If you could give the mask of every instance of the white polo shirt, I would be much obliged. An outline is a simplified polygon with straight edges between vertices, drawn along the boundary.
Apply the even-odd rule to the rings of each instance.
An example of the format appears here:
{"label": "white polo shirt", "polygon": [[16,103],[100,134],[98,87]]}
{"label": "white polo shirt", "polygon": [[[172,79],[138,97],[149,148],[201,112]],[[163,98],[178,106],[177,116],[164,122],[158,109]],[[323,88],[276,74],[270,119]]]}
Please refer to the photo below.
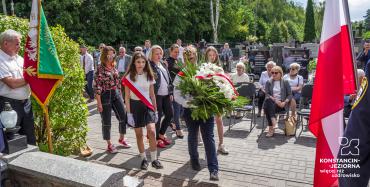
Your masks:
{"label": "white polo shirt", "polygon": [[240,76],[239,77],[238,73],[235,73],[230,76],[230,77],[233,83],[234,84],[246,82],[250,82],[250,80],[249,76],[245,73],[244,73]]}
{"label": "white polo shirt", "polygon": [[[91,55],[88,53],[84,54],[86,55],[81,55],[80,58],[81,67],[84,69],[85,74],[89,73],[90,71],[94,71],[94,64],[92,55]],[[83,61],[85,60],[85,67],[83,67]],[[84,58],[85,56],[85,59]]]}
{"label": "white polo shirt", "polygon": [[13,89],[7,86],[2,80],[4,78],[8,77],[19,78],[23,78],[23,66],[24,62],[23,58],[18,55],[12,57],[8,55],[0,49],[0,96],[1,96],[13,99],[22,100],[27,99],[29,98],[31,93],[30,88],[28,84],[24,86],[17,88]]}

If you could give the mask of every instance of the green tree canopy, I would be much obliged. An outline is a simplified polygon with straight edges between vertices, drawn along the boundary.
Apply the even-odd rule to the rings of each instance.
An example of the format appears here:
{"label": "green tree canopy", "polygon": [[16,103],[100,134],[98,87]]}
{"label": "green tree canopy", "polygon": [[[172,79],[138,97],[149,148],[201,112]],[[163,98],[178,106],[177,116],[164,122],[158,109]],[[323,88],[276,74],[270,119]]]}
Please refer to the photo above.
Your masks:
{"label": "green tree canopy", "polygon": [[277,22],[276,20],[275,20],[272,25],[270,32],[270,41],[273,43],[277,43],[282,41],[282,35],[281,28]]}
{"label": "green tree canopy", "polygon": [[[191,43],[199,41],[203,38],[207,41],[212,41],[212,30],[210,18],[209,5],[210,1],[188,0],[107,0],[103,1],[97,0],[49,0],[43,2],[44,10],[50,25],[60,24],[64,27],[67,34],[76,41],[80,38],[84,40],[86,44],[96,46],[102,42],[112,45],[127,44],[133,44],[138,45],[143,44],[145,39],[151,39],[153,44],[172,43],[179,37],[186,43]],[[219,37],[219,42],[230,41],[243,41],[249,36],[256,36],[262,42],[266,43],[271,36],[269,30],[272,26],[271,20],[276,20],[278,24],[284,21],[290,34],[288,22],[290,22],[290,26],[294,27],[298,35],[303,34],[304,12],[303,8],[291,1],[283,0],[248,0],[244,1],[236,0],[221,0],[220,4]],[[29,19],[31,1],[27,0],[17,0],[15,3],[15,11],[17,16]],[[297,37],[288,37],[291,38],[302,40]]]}
{"label": "green tree canopy", "polygon": [[313,0],[308,0],[306,10],[306,18],[304,30],[304,41],[310,42],[315,41],[316,37],[315,24],[315,20],[313,4]]}
{"label": "green tree canopy", "polygon": [[368,9],[365,16],[364,15],[365,21],[365,27],[366,31],[370,31],[370,9]]}

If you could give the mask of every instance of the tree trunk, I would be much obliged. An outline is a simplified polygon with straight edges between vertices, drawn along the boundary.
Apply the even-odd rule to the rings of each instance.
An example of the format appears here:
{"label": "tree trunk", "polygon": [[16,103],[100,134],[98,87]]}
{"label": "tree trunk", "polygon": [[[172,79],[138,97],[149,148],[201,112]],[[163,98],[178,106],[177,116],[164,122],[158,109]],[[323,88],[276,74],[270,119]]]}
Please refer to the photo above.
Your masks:
{"label": "tree trunk", "polygon": [[4,15],[7,15],[6,3],[5,0],[2,0],[3,11]]}
{"label": "tree trunk", "polygon": [[214,13],[213,0],[210,0],[210,8],[211,18],[211,22],[213,30],[213,35],[214,43],[218,43],[218,30],[219,14],[219,7],[220,1],[218,0],[216,0],[216,6],[215,11]]}

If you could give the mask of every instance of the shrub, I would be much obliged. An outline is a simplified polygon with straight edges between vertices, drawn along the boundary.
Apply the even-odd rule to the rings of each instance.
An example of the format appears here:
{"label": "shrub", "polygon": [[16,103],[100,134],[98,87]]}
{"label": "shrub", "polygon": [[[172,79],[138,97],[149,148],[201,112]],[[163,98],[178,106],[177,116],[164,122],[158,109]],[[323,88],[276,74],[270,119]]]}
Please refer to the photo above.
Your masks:
{"label": "shrub", "polygon": [[363,39],[367,40],[370,39],[370,31],[366,32],[363,34]]}
{"label": "shrub", "polygon": [[308,66],[308,71],[311,72],[316,69],[317,63],[317,58],[310,60]]}
{"label": "shrub", "polygon": [[[64,155],[69,155],[78,151],[80,147],[86,143],[87,130],[87,120],[88,112],[85,100],[82,95],[85,83],[84,78],[84,73],[79,62],[79,48],[78,44],[69,38],[61,26],[54,27],[50,27],[52,36],[57,50],[59,59],[65,75],[64,80],[60,86],[56,90],[49,105],[50,122],[52,130],[52,137],[55,154]],[[47,142],[47,137],[42,110],[35,100],[32,99],[33,109],[35,117],[35,123],[37,142],[41,151],[48,151]],[[23,36],[23,45],[25,40],[28,29],[28,22],[27,20],[14,17],[0,16],[0,32],[6,29],[13,29],[19,31]]]}

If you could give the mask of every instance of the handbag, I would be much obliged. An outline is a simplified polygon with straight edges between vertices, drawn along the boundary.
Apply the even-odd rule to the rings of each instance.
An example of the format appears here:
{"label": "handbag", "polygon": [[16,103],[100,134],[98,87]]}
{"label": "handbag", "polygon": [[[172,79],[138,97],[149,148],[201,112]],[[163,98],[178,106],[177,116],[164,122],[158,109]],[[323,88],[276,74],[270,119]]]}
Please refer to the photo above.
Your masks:
{"label": "handbag", "polygon": [[290,116],[289,118],[285,120],[285,135],[287,136],[291,136],[295,135],[296,126],[297,120],[294,116]]}

